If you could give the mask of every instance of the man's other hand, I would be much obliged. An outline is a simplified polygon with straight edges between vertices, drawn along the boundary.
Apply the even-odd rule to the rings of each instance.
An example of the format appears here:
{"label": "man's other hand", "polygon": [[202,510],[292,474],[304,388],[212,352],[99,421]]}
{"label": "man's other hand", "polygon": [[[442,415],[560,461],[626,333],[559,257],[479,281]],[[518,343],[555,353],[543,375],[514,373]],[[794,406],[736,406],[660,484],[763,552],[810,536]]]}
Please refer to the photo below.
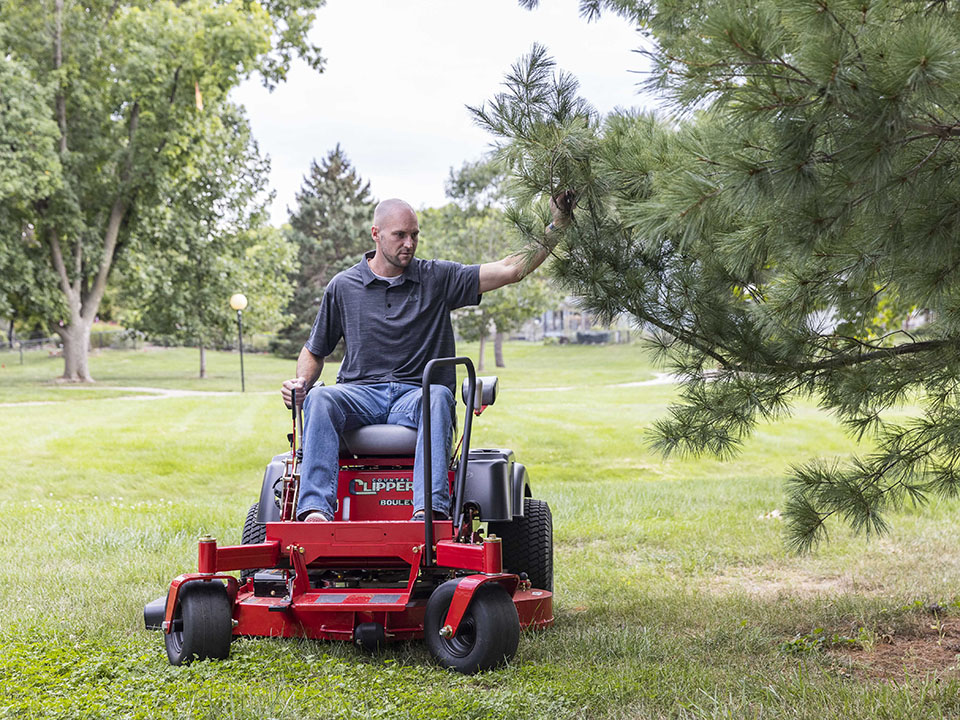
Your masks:
{"label": "man's other hand", "polygon": [[298,377],[283,382],[281,391],[284,402],[287,408],[292,408],[292,391],[296,389],[298,407],[302,407],[306,392],[306,379],[302,377]]}

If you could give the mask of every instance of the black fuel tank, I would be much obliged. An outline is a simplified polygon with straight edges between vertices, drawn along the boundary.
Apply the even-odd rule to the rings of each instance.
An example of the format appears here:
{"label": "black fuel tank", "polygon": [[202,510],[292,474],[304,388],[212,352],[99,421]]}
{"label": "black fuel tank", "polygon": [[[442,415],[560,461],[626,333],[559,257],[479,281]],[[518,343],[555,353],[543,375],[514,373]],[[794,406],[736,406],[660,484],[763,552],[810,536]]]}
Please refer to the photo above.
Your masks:
{"label": "black fuel tank", "polygon": [[506,449],[472,449],[469,454],[464,495],[464,501],[477,505],[480,509],[480,521],[494,521],[511,520],[513,515],[512,477],[514,461],[513,451]]}

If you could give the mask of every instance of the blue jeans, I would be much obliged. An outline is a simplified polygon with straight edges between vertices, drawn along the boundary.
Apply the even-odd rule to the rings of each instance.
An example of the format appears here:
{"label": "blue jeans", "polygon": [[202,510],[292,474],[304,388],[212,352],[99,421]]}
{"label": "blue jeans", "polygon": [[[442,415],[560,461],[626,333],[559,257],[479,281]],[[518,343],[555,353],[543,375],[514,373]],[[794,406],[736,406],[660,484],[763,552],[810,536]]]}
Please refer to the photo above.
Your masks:
{"label": "blue jeans", "polygon": [[[342,433],[365,425],[376,424],[395,424],[417,429],[418,433],[414,469],[414,510],[420,510],[424,508],[423,437],[421,421],[422,390],[419,386],[403,383],[382,383],[373,385],[345,384],[313,387],[307,395],[304,404],[303,457],[297,514],[299,519],[312,511],[319,511],[332,520],[336,504],[339,466],[339,441]],[[451,452],[453,423],[455,404],[453,393],[444,385],[430,385],[431,413],[432,487],[434,510],[450,514],[448,470]]]}

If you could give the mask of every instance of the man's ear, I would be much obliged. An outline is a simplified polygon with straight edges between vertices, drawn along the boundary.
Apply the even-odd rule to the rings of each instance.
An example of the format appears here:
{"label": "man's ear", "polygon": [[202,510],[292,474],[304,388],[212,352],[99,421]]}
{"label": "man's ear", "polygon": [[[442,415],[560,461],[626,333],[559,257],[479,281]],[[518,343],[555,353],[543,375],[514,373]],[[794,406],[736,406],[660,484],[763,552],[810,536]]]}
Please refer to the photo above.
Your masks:
{"label": "man's ear", "polygon": [[379,227],[375,225],[371,227],[371,236],[373,240],[377,243],[379,242]]}

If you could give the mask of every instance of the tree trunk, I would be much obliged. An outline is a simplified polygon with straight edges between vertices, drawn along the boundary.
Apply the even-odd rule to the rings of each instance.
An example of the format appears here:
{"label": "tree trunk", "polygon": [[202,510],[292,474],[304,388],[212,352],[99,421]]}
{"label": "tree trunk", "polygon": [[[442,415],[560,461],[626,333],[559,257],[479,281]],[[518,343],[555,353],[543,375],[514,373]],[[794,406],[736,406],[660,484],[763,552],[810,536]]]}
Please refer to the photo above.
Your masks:
{"label": "tree trunk", "polygon": [[[140,107],[138,101],[134,101],[129,112],[127,154],[119,174],[120,186],[110,208],[105,231],[103,248],[97,274],[88,290],[85,280],[83,234],[77,232],[72,240],[72,275],[66,264],[59,229],[51,226],[47,232],[53,265],[70,312],[70,323],[57,330],[63,341],[63,352],[65,363],[64,380],[78,382],[92,382],[88,367],[88,355],[90,331],[105,290],[118,247],[118,236],[128,208],[128,188],[133,172],[133,142],[138,127]],[[60,131],[59,151],[62,161],[67,151],[67,119],[62,77],[58,82],[55,110]],[[64,0],[54,0],[54,30],[53,67],[60,71],[63,61],[62,22]],[[66,250],[70,249],[71,242],[67,241]]]}
{"label": "tree trunk", "polygon": [[[71,283],[63,256],[58,232],[52,229],[49,239],[53,261],[70,313],[70,323],[57,330],[63,342],[64,373],[62,378],[69,382],[93,382],[88,365],[88,354],[91,329],[96,310],[86,314],[81,290],[82,242],[77,238],[74,247],[74,282]],[[63,79],[59,78],[55,100],[55,108],[60,135],[58,150],[62,160],[67,151],[67,122]],[[63,0],[55,0],[53,63],[55,69],[60,70],[63,61],[62,30]],[[94,304],[99,305],[99,296]]]}
{"label": "tree trunk", "polygon": [[[48,238],[54,267],[59,277],[61,288],[70,311],[70,322],[58,331],[64,343],[65,370],[63,378],[69,381],[92,382],[92,378],[89,374],[87,356],[89,345],[90,331],[106,288],[106,283],[117,246],[119,230],[127,209],[126,201],[118,197],[114,202],[108,220],[103,253],[98,273],[91,290],[87,293],[82,292],[82,241],[78,238],[74,244],[74,278],[71,282],[61,248],[59,233],[54,227],[49,230]],[[133,112],[135,117],[138,112],[136,106]],[[135,126],[136,116],[131,122]]]}
{"label": "tree trunk", "polygon": [[8,343],[12,349],[15,337],[15,318],[16,314],[14,313],[10,319],[9,325],[8,336]]}
{"label": "tree trunk", "polygon": [[484,359],[486,339],[486,334],[480,335],[479,346],[479,356],[477,368],[477,372],[484,372]]}
{"label": "tree trunk", "polygon": [[206,379],[206,365],[205,348],[201,340],[200,342],[199,347],[200,360],[200,364],[199,375],[200,379]]}
{"label": "tree trunk", "polygon": [[503,349],[504,333],[498,330],[497,330],[494,337],[495,366],[499,368],[505,367],[503,356]]}
{"label": "tree trunk", "polygon": [[90,336],[90,332],[92,324],[78,318],[58,331],[63,343],[64,372],[63,379],[69,382],[93,382],[88,366],[88,351]]}

